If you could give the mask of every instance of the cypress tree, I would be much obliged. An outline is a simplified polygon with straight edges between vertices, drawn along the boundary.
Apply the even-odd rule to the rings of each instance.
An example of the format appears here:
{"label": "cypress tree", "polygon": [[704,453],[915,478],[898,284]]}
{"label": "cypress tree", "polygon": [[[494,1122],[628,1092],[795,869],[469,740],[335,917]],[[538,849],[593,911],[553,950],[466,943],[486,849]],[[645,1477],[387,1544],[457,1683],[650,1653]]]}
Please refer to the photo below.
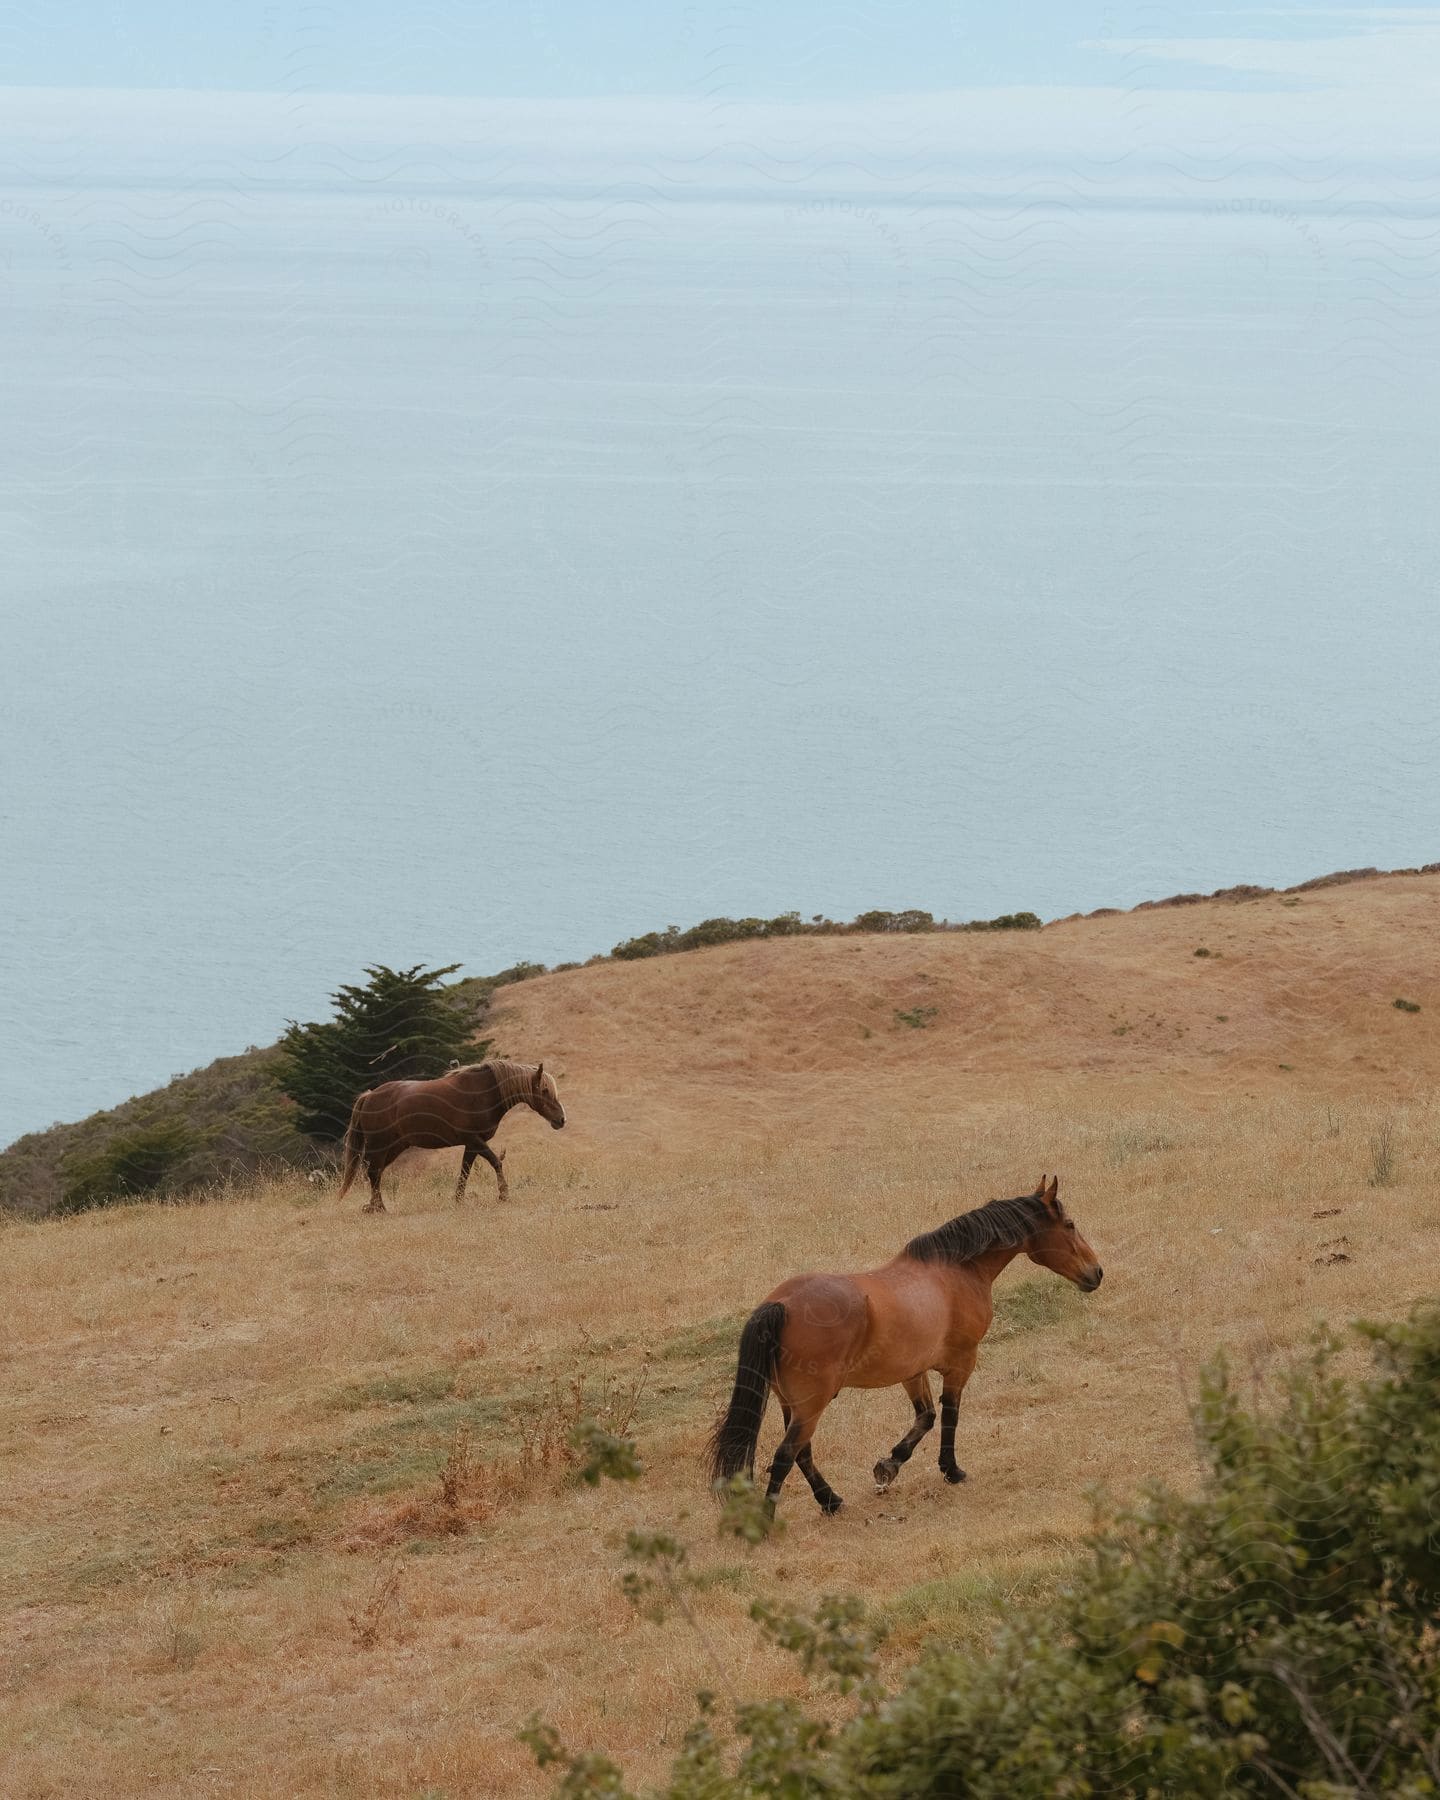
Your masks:
{"label": "cypress tree", "polygon": [[444,1073],[452,1061],[474,1061],[484,1055],[489,1043],[475,1038],[476,1009],[439,987],[459,964],[427,971],[421,964],[398,972],[384,965],[366,967],[367,985],[344,985],[332,997],[335,1017],[326,1022],[301,1024],[291,1021],[281,1041],[277,1079],[282,1090],[298,1105],[297,1127],[308,1136],[327,1143],[342,1140],[353,1103],[360,1092],[390,1080],[431,1078]]}

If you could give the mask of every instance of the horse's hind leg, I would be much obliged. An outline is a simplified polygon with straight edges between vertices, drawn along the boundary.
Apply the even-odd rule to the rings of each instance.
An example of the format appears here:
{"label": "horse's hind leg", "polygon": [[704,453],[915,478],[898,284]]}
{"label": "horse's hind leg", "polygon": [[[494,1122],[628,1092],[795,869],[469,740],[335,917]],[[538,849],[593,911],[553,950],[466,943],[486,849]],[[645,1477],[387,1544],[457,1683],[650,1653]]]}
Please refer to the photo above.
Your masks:
{"label": "horse's hind leg", "polygon": [[[807,1441],[803,1447],[796,1450],[794,1461],[807,1481],[814,1497],[825,1513],[833,1514],[839,1510],[843,1504],[841,1497],[833,1490],[815,1465],[810,1445]],[[782,1411],[787,1432],[791,1424],[792,1414],[790,1407],[782,1402]]]}
{"label": "horse's hind leg", "polygon": [[[792,1467],[799,1463],[819,1502],[828,1511],[835,1511],[841,1502],[815,1470],[808,1448],[825,1403],[817,1406],[791,1409],[786,1406],[787,1426],[770,1468],[766,1496],[767,1506],[773,1511],[781,1489]],[[818,1480],[832,1503],[827,1505],[816,1485]]]}
{"label": "horse's hind leg", "polygon": [[842,1498],[833,1490],[815,1465],[810,1447],[808,1443],[796,1453],[796,1463],[809,1484],[814,1497],[824,1512],[830,1515],[838,1512],[843,1504]]}
{"label": "horse's hind leg", "polygon": [[873,1472],[877,1488],[882,1493],[892,1484],[903,1464],[908,1461],[917,1445],[934,1425],[936,1417],[927,1374],[922,1374],[904,1383],[905,1391],[912,1401],[915,1415],[911,1428],[893,1448],[889,1456],[877,1462]]}
{"label": "horse's hind leg", "polygon": [[371,1200],[361,1211],[367,1213],[382,1213],[387,1210],[381,1197],[380,1179],[386,1164],[385,1158],[377,1156],[369,1156],[366,1163],[366,1171],[371,1190]]}

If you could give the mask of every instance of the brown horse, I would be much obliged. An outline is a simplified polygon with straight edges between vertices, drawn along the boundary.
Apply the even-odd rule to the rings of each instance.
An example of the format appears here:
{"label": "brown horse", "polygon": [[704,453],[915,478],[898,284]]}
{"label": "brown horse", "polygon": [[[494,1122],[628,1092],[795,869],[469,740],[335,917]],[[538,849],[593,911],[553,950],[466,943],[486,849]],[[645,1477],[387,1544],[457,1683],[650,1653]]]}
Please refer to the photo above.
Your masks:
{"label": "brown horse", "polygon": [[910,1430],[873,1469],[878,1490],[885,1491],[936,1420],[928,1373],[937,1370],[941,1383],[940,1469],[949,1483],[966,1479],[953,1450],[960,1398],[993,1315],[991,1287],[999,1273],[1021,1252],[1091,1293],[1101,1284],[1102,1267],[1058,1200],[1058,1178],[1030,1195],[991,1202],[907,1243],[898,1255],[877,1270],[855,1275],[805,1275],[786,1280],[752,1313],[741,1334],[737,1375],[729,1408],[712,1433],[709,1455],[712,1476],[719,1481],[753,1469],[761,1422],[772,1389],[780,1401],[786,1430],[769,1470],[767,1500],[772,1507],[793,1464],[798,1464],[821,1508],[832,1514],[843,1504],[815,1466],[809,1446],[820,1415],[841,1389],[903,1385],[916,1414]]}
{"label": "brown horse", "polygon": [[345,1138],[340,1199],[347,1193],[363,1161],[372,1195],[363,1212],[385,1212],[379,1184],[383,1170],[408,1148],[464,1147],[454,1199],[461,1200],[474,1159],[480,1155],[497,1173],[499,1200],[508,1200],[508,1186],[503,1167],[504,1151],[492,1151],[488,1142],[511,1107],[525,1103],[558,1130],[567,1122],[553,1078],[540,1066],[495,1059],[456,1068],[434,1080],[394,1080],[362,1093],[355,1100]]}

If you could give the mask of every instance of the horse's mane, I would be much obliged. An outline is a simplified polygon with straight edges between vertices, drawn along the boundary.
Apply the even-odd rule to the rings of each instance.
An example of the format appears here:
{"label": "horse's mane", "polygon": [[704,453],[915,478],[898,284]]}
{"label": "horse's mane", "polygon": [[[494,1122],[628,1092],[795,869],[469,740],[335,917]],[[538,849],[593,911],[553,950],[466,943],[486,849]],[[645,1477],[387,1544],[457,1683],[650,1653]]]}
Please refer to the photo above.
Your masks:
{"label": "horse's mane", "polygon": [[466,1065],[465,1068],[484,1069],[491,1073],[495,1081],[500,1100],[506,1106],[513,1105],[526,1097],[533,1087],[536,1065],[525,1064],[505,1059],[489,1058],[479,1063]]}
{"label": "horse's mane", "polygon": [[994,1245],[1016,1246],[1032,1235],[1047,1215],[1044,1197],[1036,1193],[1012,1199],[995,1199],[907,1242],[903,1253],[920,1262],[961,1264],[972,1261]]}

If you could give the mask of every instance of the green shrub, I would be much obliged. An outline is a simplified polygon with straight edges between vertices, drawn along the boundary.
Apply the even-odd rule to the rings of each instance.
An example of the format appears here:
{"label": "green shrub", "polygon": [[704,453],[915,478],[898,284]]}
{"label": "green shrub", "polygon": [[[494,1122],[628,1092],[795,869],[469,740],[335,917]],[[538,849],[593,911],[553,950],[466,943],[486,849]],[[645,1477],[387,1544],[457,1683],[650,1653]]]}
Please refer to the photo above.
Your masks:
{"label": "green shrub", "polygon": [[114,1138],[104,1149],[89,1156],[73,1158],[63,1169],[63,1195],[54,1210],[62,1214],[73,1214],[127,1201],[164,1189],[183,1163],[199,1147],[196,1135],[178,1120],[161,1122]]}
{"label": "green shrub", "polygon": [[1037,930],[1042,928],[1043,921],[1034,912],[1025,911],[1000,915],[992,919],[971,921],[958,928],[965,931]]}
{"label": "green shrub", "polygon": [[921,934],[941,930],[979,931],[1041,928],[1042,920],[1032,912],[1015,913],[955,926],[936,920],[930,912],[914,908],[897,911],[876,908],[860,913],[848,927],[817,913],[807,923],[796,910],[767,919],[715,917],[685,929],[673,925],[622,941],[610,953],[615,960],[630,961],[750,939],[829,935],[841,932]]}
{"label": "green shrub", "polygon": [[610,954],[615,959],[624,961],[648,958],[667,952],[675,947],[673,940],[678,937],[678,928],[671,926],[664,933],[652,932],[626,940],[614,946]]}
{"label": "green shrub", "polygon": [[861,914],[855,919],[853,929],[862,932],[886,932],[915,933],[928,932],[935,929],[935,922],[932,914],[917,908],[898,912],[872,910]]}
{"label": "green shrub", "polygon": [[[674,1800],[1052,1800],[1056,1796],[1150,1800],[1150,1796],[1287,1795],[1302,1800],[1422,1800],[1440,1793],[1440,1332],[1440,1307],[1427,1306],[1403,1323],[1358,1328],[1372,1343],[1379,1371],[1358,1388],[1335,1374],[1338,1343],[1327,1336],[1285,1380],[1273,1409],[1247,1408],[1222,1361],[1204,1375],[1196,1421],[1209,1472],[1198,1493],[1185,1497],[1157,1485],[1133,1508],[1102,1516],[1080,1569],[1058,1599],[1008,1617],[983,1653],[929,1651],[886,1693],[873,1652],[879,1636],[855,1601],[824,1599],[810,1621],[757,1603],[751,1613],[771,1637],[855,1703],[844,1723],[790,1698],[736,1706],[734,1743],[708,1694],[662,1795]],[[626,1796],[620,1771],[603,1756],[572,1756],[549,1728],[534,1724],[525,1733],[542,1760],[563,1766],[561,1794]],[[680,1592],[683,1548],[660,1571]]]}

